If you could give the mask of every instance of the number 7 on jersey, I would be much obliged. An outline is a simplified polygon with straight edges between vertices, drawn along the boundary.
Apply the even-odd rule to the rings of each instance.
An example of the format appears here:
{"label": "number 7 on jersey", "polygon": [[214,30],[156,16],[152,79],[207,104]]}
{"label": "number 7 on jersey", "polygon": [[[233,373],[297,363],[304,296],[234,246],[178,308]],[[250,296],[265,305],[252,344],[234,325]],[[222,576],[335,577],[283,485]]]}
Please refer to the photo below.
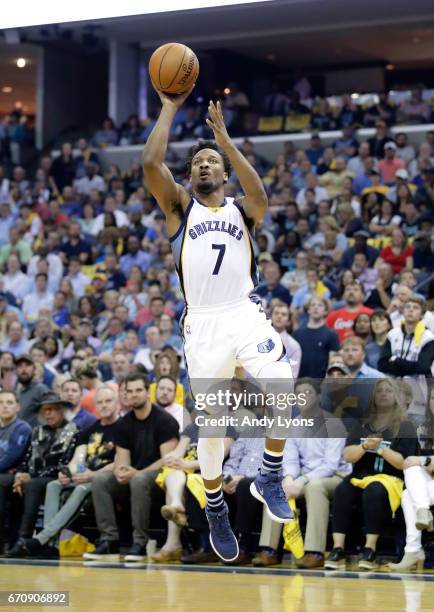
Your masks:
{"label": "number 7 on jersey", "polygon": [[212,244],[212,248],[213,250],[217,250],[219,251],[214,269],[212,273],[214,275],[218,275],[223,259],[225,252],[226,248],[226,244]]}

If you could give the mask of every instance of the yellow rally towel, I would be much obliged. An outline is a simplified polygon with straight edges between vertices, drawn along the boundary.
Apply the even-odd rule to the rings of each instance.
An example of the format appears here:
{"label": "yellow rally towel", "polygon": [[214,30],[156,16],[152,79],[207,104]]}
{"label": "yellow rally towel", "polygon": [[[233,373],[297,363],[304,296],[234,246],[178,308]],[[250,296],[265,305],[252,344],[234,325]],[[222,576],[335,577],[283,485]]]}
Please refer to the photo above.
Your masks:
{"label": "yellow rally towel", "polygon": [[290,551],[296,559],[303,557],[304,553],[304,545],[297,514],[296,504],[294,499],[290,499],[288,502],[294,514],[294,519],[288,523],[285,524],[283,528],[284,545],[284,549]]}
{"label": "yellow rally towel", "polygon": [[396,477],[385,474],[378,474],[376,475],[368,476],[361,479],[356,478],[352,478],[350,482],[355,486],[363,489],[373,482],[378,482],[386,488],[388,495],[390,505],[393,515],[399,507],[403,490],[403,481]]}
{"label": "yellow rally towel", "polygon": [[86,552],[92,552],[95,550],[95,546],[88,541],[84,536],[66,529],[64,529],[61,534],[59,545],[59,553],[61,557],[82,556]]}
{"label": "yellow rally towel", "polygon": [[[200,474],[191,472],[187,470],[183,470],[187,473],[186,486],[198,502],[201,508],[204,509],[206,505],[206,496],[202,478]],[[159,473],[156,478],[155,483],[162,488],[165,489],[165,481],[169,473],[176,469],[165,466]]]}
{"label": "yellow rally towel", "polygon": [[329,291],[327,287],[320,280],[316,283],[315,290],[315,294],[318,296],[322,296],[328,291]]}

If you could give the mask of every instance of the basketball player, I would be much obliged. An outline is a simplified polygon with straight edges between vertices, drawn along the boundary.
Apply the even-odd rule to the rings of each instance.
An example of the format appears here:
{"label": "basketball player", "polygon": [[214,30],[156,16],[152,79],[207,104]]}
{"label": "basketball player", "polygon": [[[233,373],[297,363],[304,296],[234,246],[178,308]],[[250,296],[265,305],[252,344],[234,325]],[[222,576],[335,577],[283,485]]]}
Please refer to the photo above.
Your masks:
{"label": "basketball player", "polygon": [[[252,246],[252,233],[255,225],[261,222],[267,208],[267,197],[260,177],[232,142],[226,129],[220,104],[211,102],[208,109],[210,117],[206,122],[214,134],[215,142],[200,143],[192,148],[188,161],[191,195],[182,185],[176,183],[164,162],[171,126],[175,115],[190,93],[169,96],[157,91],[162,103],[162,110],[144,149],[144,172],[147,185],[166,216],[168,230],[186,305],[186,312],[181,324],[185,345],[185,355],[193,393],[196,380],[231,379],[238,364],[255,378],[284,379],[290,387],[292,375],[279,334],[273,329],[259,303],[248,298],[258,281]],[[234,560],[238,557],[238,544],[229,522],[228,511],[222,492],[222,466],[224,455],[223,438],[200,437],[197,451],[207,499],[206,512],[210,528],[210,542],[215,552],[226,562]],[[282,523],[290,521],[293,517],[281,485],[282,475],[282,462],[285,440],[266,438],[262,466],[251,488],[251,493],[265,505],[271,518]],[[237,200],[224,197],[224,187],[233,166],[245,196]]]}

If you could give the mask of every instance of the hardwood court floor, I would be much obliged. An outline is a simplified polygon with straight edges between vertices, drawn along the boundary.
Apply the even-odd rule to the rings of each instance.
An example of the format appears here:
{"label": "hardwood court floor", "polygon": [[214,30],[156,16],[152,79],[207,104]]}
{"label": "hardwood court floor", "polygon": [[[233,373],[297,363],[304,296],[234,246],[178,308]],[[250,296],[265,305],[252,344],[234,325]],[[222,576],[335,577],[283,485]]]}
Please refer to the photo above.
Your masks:
{"label": "hardwood court floor", "polygon": [[[349,612],[362,610],[384,612],[431,612],[434,608],[434,578],[433,574],[396,576],[377,574],[302,572],[287,570],[240,570],[210,567],[194,568],[171,566],[158,567],[146,566],[129,568],[108,566],[85,567],[80,562],[45,565],[2,561],[0,565],[0,590],[66,590],[70,592],[70,607],[65,610],[99,612],[317,612]],[[12,610],[59,610],[62,608],[18,606]]]}

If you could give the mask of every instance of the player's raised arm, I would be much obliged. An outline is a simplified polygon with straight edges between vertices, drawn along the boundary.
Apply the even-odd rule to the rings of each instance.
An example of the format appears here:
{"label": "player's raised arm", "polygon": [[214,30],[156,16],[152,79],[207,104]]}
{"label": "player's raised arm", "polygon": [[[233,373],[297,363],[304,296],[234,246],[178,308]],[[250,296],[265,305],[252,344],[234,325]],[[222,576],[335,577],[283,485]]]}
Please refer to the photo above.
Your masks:
{"label": "player's raised arm", "polygon": [[266,193],[261,179],[255,170],[235,145],[230,138],[225,125],[220,101],[216,105],[211,101],[208,108],[210,118],[206,120],[208,126],[212,129],[216,143],[222,148],[228,157],[240,183],[245,195],[241,202],[242,207],[248,217],[252,219],[256,224],[261,222],[267,209],[268,201]]}
{"label": "player's raised arm", "polygon": [[189,197],[184,188],[176,183],[170,171],[164,162],[166,154],[170,131],[175,115],[190,93],[192,89],[183,94],[169,96],[156,89],[162,103],[162,108],[158,120],[147,141],[143,153],[143,168],[147,186],[167,217],[171,214],[174,206],[188,203]]}

